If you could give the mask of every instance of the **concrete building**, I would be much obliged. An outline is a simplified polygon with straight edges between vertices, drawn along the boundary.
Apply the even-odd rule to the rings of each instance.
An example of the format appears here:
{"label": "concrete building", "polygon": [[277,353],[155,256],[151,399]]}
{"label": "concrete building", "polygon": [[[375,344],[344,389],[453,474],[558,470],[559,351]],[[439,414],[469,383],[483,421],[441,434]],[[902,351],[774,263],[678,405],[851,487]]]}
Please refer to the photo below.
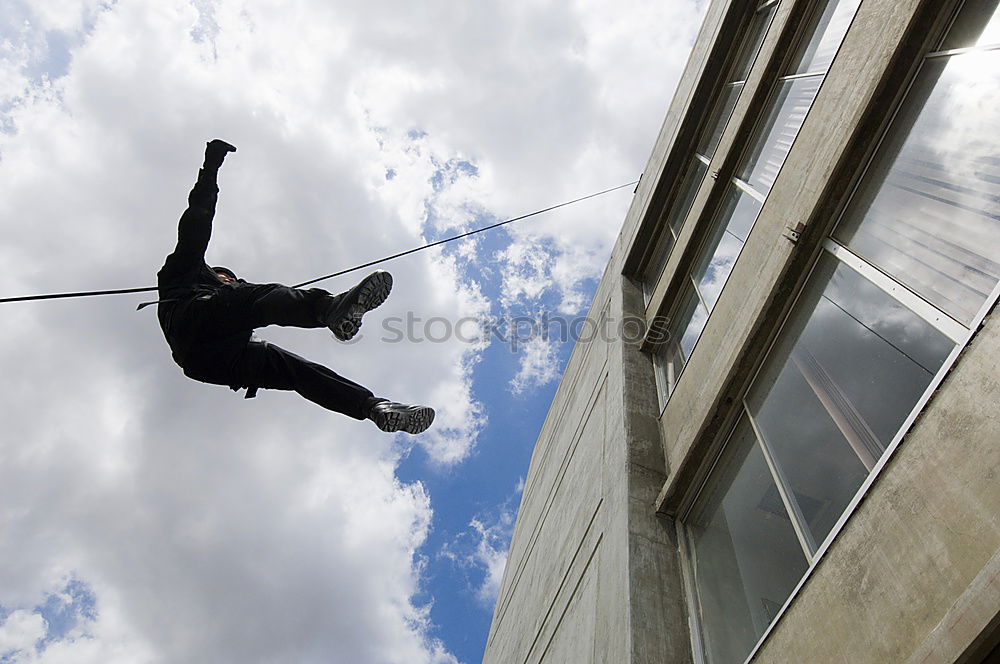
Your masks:
{"label": "concrete building", "polygon": [[[1000,19],[994,0],[713,0],[590,310],[600,329],[626,331],[577,342],[536,444],[485,652],[486,663],[885,663],[979,662],[1000,660],[1000,324],[993,313],[1000,276]],[[645,337],[631,339],[624,321],[645,320]]]}

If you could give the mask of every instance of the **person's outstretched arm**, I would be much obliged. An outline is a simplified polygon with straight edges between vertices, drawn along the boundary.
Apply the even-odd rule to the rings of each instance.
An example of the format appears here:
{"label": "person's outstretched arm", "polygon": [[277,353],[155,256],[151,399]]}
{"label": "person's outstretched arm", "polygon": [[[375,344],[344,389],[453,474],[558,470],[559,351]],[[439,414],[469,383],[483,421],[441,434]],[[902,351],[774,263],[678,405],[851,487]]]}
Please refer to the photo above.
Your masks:
{"label": "person's outstretched arm", "polygon": [[217,173],[223,162],[227,153],[236,151],[235,147],[216,138],[207,144],[204,163],[199,172],[198,179],[188,196],[188,207],[181,217],[178,228],[178,241],[173,254],[174,260],[187,265],[200,265],[203,261],[211,235],[216,203],[218,198]]}

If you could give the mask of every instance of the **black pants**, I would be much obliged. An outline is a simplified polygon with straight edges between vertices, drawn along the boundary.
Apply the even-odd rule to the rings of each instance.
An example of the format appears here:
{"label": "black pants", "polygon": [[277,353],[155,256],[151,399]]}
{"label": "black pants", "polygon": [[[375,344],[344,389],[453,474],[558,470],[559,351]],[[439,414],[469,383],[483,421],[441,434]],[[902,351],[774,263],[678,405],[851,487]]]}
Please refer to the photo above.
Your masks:
{"label": "black pants", "polygon": [[370,390],[339,375],[330,369],[269,343],[250,339],[253,328],[271,325],[317,328],[324,327],[323,315],[340,298],[320,289],[299,290],[278,284],[237,283],[224,287],[208,299],[187,301],[173,315],[180,315],[195,340],[182,363],[186,375],[199,381],[239,388],[292,390],[323,407],[361,420],[367,416],[369,400],[373,395]]}

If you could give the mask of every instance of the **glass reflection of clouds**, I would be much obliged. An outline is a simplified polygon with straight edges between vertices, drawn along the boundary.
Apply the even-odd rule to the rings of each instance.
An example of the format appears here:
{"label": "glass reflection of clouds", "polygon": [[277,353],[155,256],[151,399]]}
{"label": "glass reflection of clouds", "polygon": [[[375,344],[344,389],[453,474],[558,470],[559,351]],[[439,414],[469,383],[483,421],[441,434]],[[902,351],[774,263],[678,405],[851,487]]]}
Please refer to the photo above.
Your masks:
{"label": "glass reflection of clouds", "polygon": [[1000,51],[973,52],[928,60],[910,95],[924,102],[898,120],[836,233],[837,239],[963,323],[970,323],[1000,279],[1000,141]]}
{"label": "glass reflection of clouds", "polygon": [[666,391],[662,396],[664,401],[672,392],[702,331],[707,323],[708,314],[693,286],[689,284],[686,288],[668,329],[668,338],[658,352],[658,367],[661,372],[660,377],[661,385]]}
{"label": "glass reflection of clouds", "polygon": [[708,312],[698,303],[693,309],[691,316],[682,334],[680,343],[685,363],[689,357],[707,322],[708,316]]}
{"label": "glass reflection of clouds", "polygon": [[728,232],[723,232],[714,253],[709,261],[703,265],[696,275],[699,290],[709,308],[713,309],[743,247],[743,242]]}
{"label": "glass reflection of clouds", "polygon": [[710,237],[702,251],[703,258],[692,273],[700,292],[709,310],[713,309],[760,211],[763,206],[760,202],[731,184],[728,200],[721,212],[721,217],[729,220],[725,226],[717,225],[714,236]]}
{"label": "glass reflection of clouds", "polygon": [[823,257],[788,325],[785,339],[770,356],[747,400],[763,439],[793,490],[829,508],[815,511],[809,525],[814,542],[821,542],[874,466],[953,347],[953,342],[832,255]]}
{"label": "glass reflection of clouds", "polygon": [[788,155],[822,82],[821,75],[807,78],[785,81],[779,87],[771,104],[771,111],[764,124],[755,145],[749,154],[740,177],[760,192],[766,194],[772,187],[784,162]]}

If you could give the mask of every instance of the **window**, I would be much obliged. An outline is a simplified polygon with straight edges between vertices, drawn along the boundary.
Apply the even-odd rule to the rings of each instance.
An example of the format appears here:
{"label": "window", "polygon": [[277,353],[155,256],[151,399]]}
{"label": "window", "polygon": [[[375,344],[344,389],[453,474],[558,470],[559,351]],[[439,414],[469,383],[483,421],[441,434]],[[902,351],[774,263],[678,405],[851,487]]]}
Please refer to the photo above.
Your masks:
{"label": "window", "polygon": [[678,311],[679,319],[687,321],[686,327],[677,330],[671,325],[667,339],[653,358],[655,367],[660,407],[664,408],[666,395],[672,393],[680,374],[674,369],[684,366],[707,321],[709,312],[694,286],[690,283],[684,291]]}
{"label": "window", "polygon": [[643,288],[646,305],[650,301],[653,289],[664,268],[685,220],[708,170],[708,166],[719,144],[722,135],[738,99],[777,7],[777,0],[767,0],[761,2],[751,18],[739,50],[723,77],[724,82],[716,96],[696,144],[696,150],[689,160],[674,198],[665,216],[666,223],[660,231],[654,251],[642,276]]}
{"label": "window", "polygon": [[985,11],[982,2],[967,2],[940,50],[928,56],[888,130],[741,405],[738,422],[682,524],[699,637],[705,662],[724,664],[744,662],[802,578],[819,557],[887,452],[899,443],[907,425],[1000,291],[1000,206],[1000,140],[995,131],[1000,90],[1000,33],[994,0]]}
{"label": "window", "polygon": [[744,418],[739,424],[703,492],[698,505],[686,522],[685,529],[692,554],[695,584],[698,589],[701,635],[706,661],[715,663],[741,662],[771,621],[808,566],[787,511],[780,498],[776,484],[748,421]]}
{"label": "window", "polygon": [[[829,0],[819,5],[802,32],[804,36],[783,77],[778,82],[740,167],[729,185],[722,204],[716,213],[690,277],[691,286],[705,305],[706,311],[679,309],[674,313],[669,331],[674,338],[697,329],[696,342],[705,326],[705,321],[695,322],[695,317],[710,314],[715,305],[783,163],[809,110],[836,52],[859,5],[861,0]],[[660,380],[670,391],[660,397],[662,402],[668,398],[690,355],[677,353],[667,344],[661,348],[657,366],[674,377],[674,381]]]}
{"label": "window", "polygon": [[[872,469],[956,343],[843,262],[828,254],[820,261],[783,332],[781,342],[774,350],[746,399],[747,413],[784,480],[793,513],[801,516],[802,536],[809,554],[814,553]],[[808,504],[801,504],[795,496],[808,496]]]}
{"label": "window", "polygon": [[909,95],[921,101],[899,116],[853,205],[835,233],[836,240],[917,292],[921,297],[962,323],[969,324],[1000,280],[1000,194],[1000,138],[996,130],[1000,113],[1000,50],[975,49],[957,52],[952,50],[928,58]]}
{"label": "window", "polygon": [[828,253],[820,260],[773,349],[743,403],[741,419],[684,524],[697,592],[698,610],[706,661],[719,664],[743,661],[817,555],[823,543],[957,343],[881,289],[848,264]]}

